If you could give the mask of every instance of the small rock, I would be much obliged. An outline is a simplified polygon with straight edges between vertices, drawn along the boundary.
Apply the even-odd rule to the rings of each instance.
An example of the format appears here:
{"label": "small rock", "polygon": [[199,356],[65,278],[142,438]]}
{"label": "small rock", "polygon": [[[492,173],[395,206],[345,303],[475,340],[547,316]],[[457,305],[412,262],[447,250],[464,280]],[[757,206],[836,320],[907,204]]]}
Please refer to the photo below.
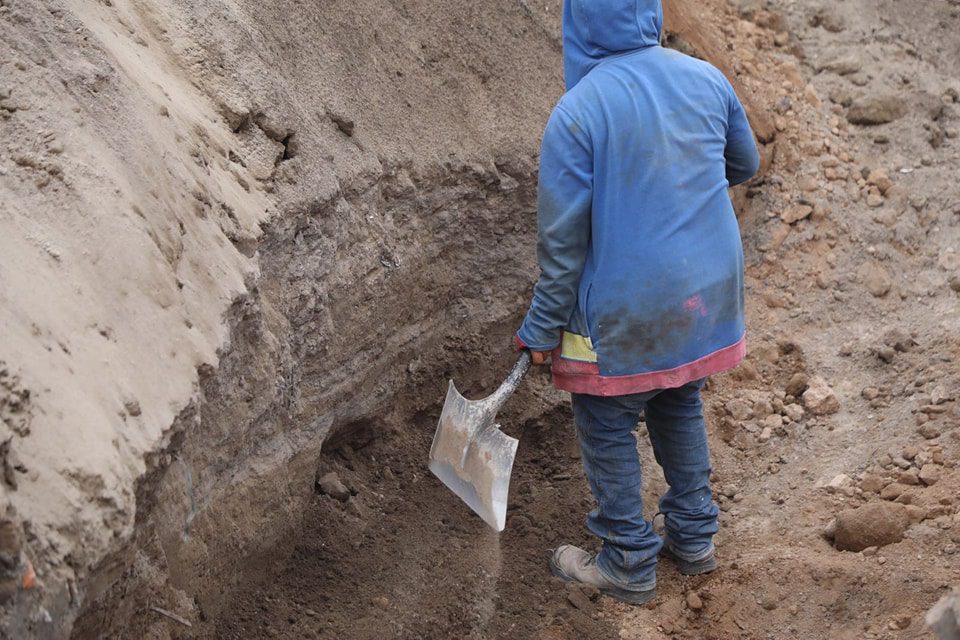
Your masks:
{"label": "small rock", "polygon": [[762,421],[761,420],[761,424],[765,429],[769,429],[776,431],[784,426],[783,416],[775,413],[768,416]]}
{"label": "small rock", "polygon": [[892,280],[887,270],[882,265],[875,263],[871,263],[864,268],[863,273],[863,282],[869,292],[875,297],[882,297],[888,294],[892,287]]}
{"label": "small rock", "polygon": [[371,603],[376,606],[382,609],[387,609],[390,604],[389,599],[383,596],[377,596],[371,599]]}
{"label": "small rock", "polygon": [[906,508],[907,514],[911,524],[916,524],[921,522],[928,518],[929,514],[925,509],[916,505],[907,505]]}
{"label": "small rock", "polygon": [[918,428],[917,431],[923,438],[930,440],[939,437],[941,433],[940,429],[933,423],[927,422]]}
{"label": "small rock", "polygon": [[820,416],[836,413],[840,407],[839,402],[835,394],[826,381],[821,377],[815,377],[809,381],[809,386],[802,396],[803,403],[809,411],[815,415]]}
{"label": "small rock", "polygon": [[808,192],[816,191],[819,187],[817,179],[812,176],[801,176],[798,181],[798,186],[801,191]]}
{"label": "small rock", "polygon": [[801,220],[808,218],[813,212],[813,207],[803,204],[795,204],[786,208],[781,214],[781,219],[788,224],[793,224]]}
{"label": "small rock", "polygon": [[886,195],[888,191],[892,188],[893,184],[886,171],[879,169],[875,169],[869,173],[867,180],[867,184],[876,186],[883,195]]}
{"label": "small rock", "polygon": [[793,422],[799,422],[804,416],[804,409],[800,404],[794,403],[784,406],[784,412],[787,418],[788,418]]}
{"label": "small rock", "polygon": [[898,477],[898,482],[901,484],[911,486],[916,486],[920,484],[920,482],[918,470],[914,469],[909,469],[900,473]]}
{"label": "small rock", "polygon": [[568,583],[567,592],[567,600],[573,607],[589,615],[595,611],[595,608],[589,597],[580,589],[578,584],[572,583]]}
{"label": "small rock", "polygon": [[850,123],[860,125],[877,125],[892,122],[901,118],[907,113],[907,106],[903,98],[895,95],[873,95],[855,99],[847,112],[847,119]]}
{"label": "small rock", "polygon": [[834,7],[825,6],[818,9],[809,20],[809,24],[814,27],[820,27],[833,33],[842,33],[845,29],[845,24],[842,18]]}
{"label": "small rock", "polygon": [[897,483],[891,483],[882,489],[880,495],[883,500],[894,500],[898,498],[908,490],[907,486]]}
{"label": "small rock", "polygon": [[798,398],[802,396],[803,392],[807,390],[809,379],[806,373],[798,372],[791,377],[785,388],[786,394]]}
{"label": "small rock", "polygon": [[931,464],[925,464],[920,470],[918,476],[920,481],[925,485],[929,486],[938,482],[941,477],[941,467],[938,465],[930,463]]}
{"label": "small rock", "polygon": [[827,487],[831,492],[844,489],[853,485],[853,481],[851,477],[846,474],[839,474],[832,479],[828,484]]}
{"label": "small rock", "polygon": [[724,406],[727,412],[734,420],[742,422],[751,418],[753,414],[750,404],[744,400],[740,399],[734,399],[726,402]]}
{"label": "small rock", "polygon": [[351,493],[341,480],[336,472],[328,472],[318,479],[316,483],[322,493],[330,496],[341,502],[345,502],[351,497]]}
{"label": "small rock", "polygon": [[768,427],[763,428],[763,429],[758,437],[758,441],[761,443],[766,443],[771,439],[772,435],[772,428]]}
{"label": "small rock", "polygon": [[931,393],[931,403],[934,405],[939,405],[955,400],[955,394],[942,386],[936,386]]}
{"label": "small rock", "polygon": [[822,532],[822,536],[826,539],[831,541],[835,538],[837,526],[837,521],[835,517],[828,523]]}
{"label": "small rock", "polygon": [[876,354],[879,359],[888,364],[892,363],[896,357],[896,353],[894,349],[887,346],[883,346],[876,349]]}
{"label": "small rock", "polygon": [[901,541],[910,523],[905,506],[886,502],[873,502],[856,509],[846,510],[837,515],[837,525],[834,542],[837,549],[848,551],[861,551],[870,547],[881,547]]}
{"label": "small rock", "polygon": [[867,492],[878,493],[883,490],[884,482],[883,477],[873,474],[865,474],[860,483],[860,487],[862,491]]}
{"label": "small rock", "polygon": [[693,611],[701,611],[704,606],[703,602],[699,595],[693,591],[689,591],[686,596],[686,603],[689,609]]}
{"label": "small rock", "polygon": [[880,194],[872,193],[868,195],[866,202],[868,206],[872,208],[876,208],[882,206],[884,202],[884,198]]}
{"label": "small rock", "polygon": [[883,343],[888,346],[892,347],[901,353],[909,353],[918,344],[909,333],[898,327],[896,327],[886,332],[883,336]]}
{"label": "small rock", "polygon": [[815,66],[818,71],[828,71],[842,76],[849,75],[859,72],[862,68],[862,63],[859,57],[853,54],[847,54],[829,58]]}

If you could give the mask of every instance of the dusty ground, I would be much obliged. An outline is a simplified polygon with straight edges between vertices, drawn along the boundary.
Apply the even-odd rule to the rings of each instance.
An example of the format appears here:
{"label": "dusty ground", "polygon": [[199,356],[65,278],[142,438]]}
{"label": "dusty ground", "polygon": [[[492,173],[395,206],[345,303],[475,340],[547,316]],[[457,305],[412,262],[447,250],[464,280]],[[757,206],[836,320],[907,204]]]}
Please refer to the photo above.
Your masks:
{"label": "dusty ground", "polygon": [[[534,153],[540,125],[559,89],[558,3],[501,2],[465,11],[426,3],[335,4],[305,16],[291,4],[229,6],[200,1],[35,4],[0,0],[7,55],[0,68],[19,109],[4,111],[2,178],[6,235],[4,322],[16,332],[0,358],[23,364],[0,379],[3,392],[6,517],[20,525],[16,550],[36,563],[41,586],[8,600],[1,629],[12,637],[62,637],[79,614],[73,637],[278,638],[926,638],[922,614],[960,578],[960,314],[959,6],[942,1],[829,3],[745,0],[671,5],[673,23],[695,27],[669,36],[671,46],[714,58],[739,78],[767,147],[767,174],[738,195],[748,266],[751,354],[744,368],[711,381],[707,394],[718,500],[721,505],[720,572],[686,579],[664,564],[657,603],[635,610],[554,581],[545,567],[549,548],[563,542],[589,543],[582,522],[590,500],[576,457],[565,398],[532,377],[501,417],[521,442],[506,532],[497,539],[425,470],[425,459],[447,377],[475,395],[492,388],[512,357],[503,350],[523,311],[532,274]],[[158,252],[222,275],[169,301],[152,288],[100,306],[79,300],[142,279],[135,269],[117,274],[108,260],[66,280],[56,270],[91,246],[89,235],[27,213],[125,209],[173,165],[165,206],[144,208],[117,243],[152,242]],[[200,374],[144,374],[138,364],[179,343],[182,319],[215,290],[193,357],[169,365]],[[116,320],[149,303],[174,310],[151,343]],[[75,395],[110,419],[77,418],[83,445],[55,446]],[[159,229],[179,215],[179,200],[192,203],[179,234],[200,240],[172,251]],[[130,113],[150,140],[125,155],[127,141],[107,117]],[[115,339],[120,353],[136,353],[120,372],[93,342]],[[55,353],[63,373],[45,383],[33,354]],[[644,442],[648,505],[664,485]],[[327,496],[313,481],[332,471],[345,483],[343,494]],[[174,260],[161,277],[190,283],[201,277]],[[58,318],[38,331],[59,347],[29,335],[31,318]],[[95,133],[74,133],[77,117],[96,125]],[[98,385],[97,374],[128,380],[128,385]],[[199,258],[207,241],[220,247],[206,264]],[[14,316],[10,290],[29,302]],[[61,288],[36,287],[30,269]],[[163,73],[135,74],[146,58]],[[100,157],[102,190],[91,190]],[[51,310],[51,297],[78,313]],[[62,494],[64,507],[38,498]],[[134,444],[103,448],[117,436]]]}

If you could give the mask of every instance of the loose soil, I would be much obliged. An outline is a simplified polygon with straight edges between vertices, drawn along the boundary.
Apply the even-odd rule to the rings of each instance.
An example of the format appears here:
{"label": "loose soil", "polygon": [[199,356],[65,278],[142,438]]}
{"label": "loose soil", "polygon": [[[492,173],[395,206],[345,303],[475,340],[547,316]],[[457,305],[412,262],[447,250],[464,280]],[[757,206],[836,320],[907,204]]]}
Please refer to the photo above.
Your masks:
{"label": "loose soil", "polygon": [[544,568],[551,547],[560,539],[589,544],[579,518],[569,516],[586,511],[591,501],[580,478],[570,473],[577,451],[571,447],[569,412],[560,409],[511,429],[521,442],[516,463],[508,528],[500,535],[464,509],[462,503],[426,471],[422,452],[428,449],[436,424],[433,414],[419,414],[404,433],[376,441],[356,452],[347,446],[323,458],[322,468],[335,469],[356,494],[345,503],[319,494],[304,515],[302,534],[271,557],[256,559],[256,568],[242,572],[243,582],[224,597],[228,604],[198,636],[214,638],[284,637],[395,638],[445,638],[536,637],[541,633],[570,637],[616,638],[616,621],[596,616],[596,596],[572,595],[562,584],[547,577]]}

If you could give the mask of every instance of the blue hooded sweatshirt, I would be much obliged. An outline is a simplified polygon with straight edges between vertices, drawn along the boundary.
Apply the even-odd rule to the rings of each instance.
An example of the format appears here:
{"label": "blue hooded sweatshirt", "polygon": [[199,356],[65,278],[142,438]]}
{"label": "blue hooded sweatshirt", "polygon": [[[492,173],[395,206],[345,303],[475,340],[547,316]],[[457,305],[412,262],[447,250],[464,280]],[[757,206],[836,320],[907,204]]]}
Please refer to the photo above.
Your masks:
{"label": "blue hooded sweatshirt", "polygon": [[737,365],[745,355],[742,245],[727,187],[749,180],[758,170],[759,155],[743,108],[728,80],[710,64],[659,46],[663,19],[660,0],[565,0],[563,21],[566,92],[553,111],[544,134],[540,162],[538,255],[541,271],[530,309],[517,335],[520,345],[539,351],[552,351],[555,386],[575,393],[621,395],[675,387]]}

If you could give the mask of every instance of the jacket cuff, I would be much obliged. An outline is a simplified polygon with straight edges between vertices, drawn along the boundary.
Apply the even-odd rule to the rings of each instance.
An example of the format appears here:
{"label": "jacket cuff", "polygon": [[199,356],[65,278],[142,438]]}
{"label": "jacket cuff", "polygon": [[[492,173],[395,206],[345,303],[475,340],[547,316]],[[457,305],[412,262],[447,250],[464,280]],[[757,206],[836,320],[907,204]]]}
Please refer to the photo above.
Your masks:
{"label": "jacket cuff", "polygon": [[527,330],[527,323],[525,322],[517,333],[515,338],[516,344],[520,349],[527,349],[531,351],[542,352],[548,352],[552,351],[560,344],[560,340],[556,339],[545,341],[538,341],[531,338]]}

